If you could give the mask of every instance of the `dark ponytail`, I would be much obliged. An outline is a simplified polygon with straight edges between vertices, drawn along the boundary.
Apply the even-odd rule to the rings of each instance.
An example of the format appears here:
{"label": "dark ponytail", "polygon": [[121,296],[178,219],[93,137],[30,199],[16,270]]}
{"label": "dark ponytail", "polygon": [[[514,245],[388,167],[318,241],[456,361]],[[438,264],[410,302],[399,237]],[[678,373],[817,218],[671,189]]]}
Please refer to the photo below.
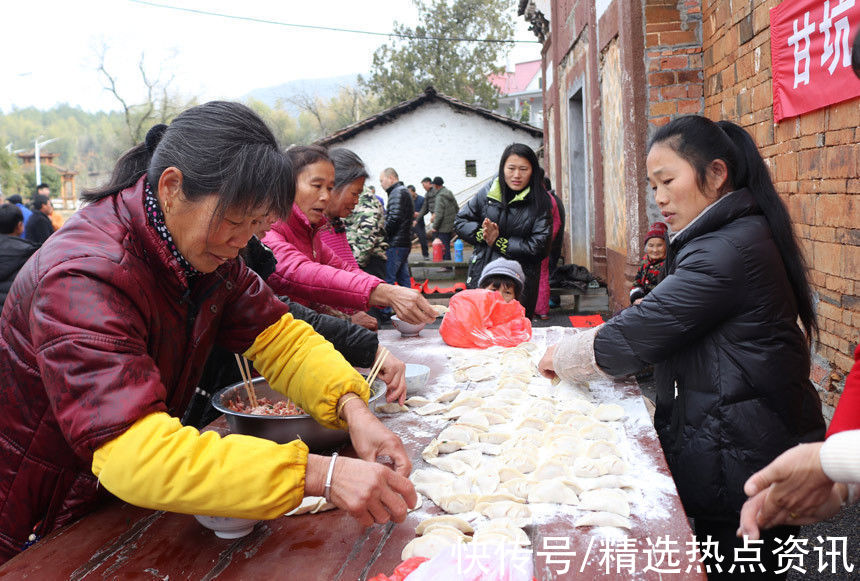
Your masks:
{"label": "dark ponytail", "polygon": [[669,147],[694,167],[699,187],[703,192],[708,168],[713,160],[720,159],[726,163],[728,170],[728,181],[719,195],[742,188],[748,188],[767,221],[786,270],[789,282],[797,303],[798,314],[810,342],[817,336],[818,328],[813,305],[812,292],[807,276],[807,265],[794,231],[788,211],[776,191],[768,169],[753,139],[745,129],[728,121],[714,122],[704,117],[692,115],[677,118],[657,131],[650,144],[649,149],[658,143]]}
{"label": "dark ponytail", "polygon": [[167,167],[175,167],[183,173],[183,193],[189,201],[213,194],[220,196],[215,215],[223,215],[227,208],[235,208],[241,211],[262,208],[280,217],[288,216],[295,192],[289,159],[280,150],[273,134],[256,113],[241,103],[214,101],[185,110],[168,126],[160,124],[150,129],[144,142],[130,149],[119,159],[107,184],[100,188],[84,191],[81,197],[84,202],[92,203],[131,187],[146,173],[149,185],[155,190],[161,175]]}

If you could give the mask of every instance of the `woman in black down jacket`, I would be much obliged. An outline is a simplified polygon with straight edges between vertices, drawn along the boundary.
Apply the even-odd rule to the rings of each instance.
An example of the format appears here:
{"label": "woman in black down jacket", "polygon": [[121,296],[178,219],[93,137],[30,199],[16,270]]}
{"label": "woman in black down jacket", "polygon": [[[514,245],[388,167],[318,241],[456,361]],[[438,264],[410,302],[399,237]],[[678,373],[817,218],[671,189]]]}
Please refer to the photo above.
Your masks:
{"label": "woman in black down jacket", "polygon": [[529,318],[533,316],[537,298],[541,262],[549,252],[552,222],[549,198],[543,188],[543,172],[532,149],[525,144],[513,143],[506,148],[501,157],[498,174],[494,180],[479,191],[458,214],[455,220],[455,229],[459,237],[475,247],[467,278],[467,287],[475,288],[486,264],[499,257],[515,260],[522,266],[527,282],[519,300]]}
{"label": "woman in black down jacket", "polygon": [[[777,195],[765,165],[748,132],[733,124],[687,115],[659,129],[651,144],[647,159],[648,178],[655,191],[655,200],[672,231],[666,278],[638,305],[631,306],[600,327],[569,337],[546,352],[540,366],[545,375],[580,380],[602,373],[619,377],[654,363],[657,394],[655,425],[686,512],[695,519],[695,533],[700,540],[710,535],[719,542],[723,573],[734,579],[742,572],[732,568],[735,546],[743,546],[735,536],[745,480],[787,449],[799,443],[820,440],[825,432],[820,401],[810,381],[810,342],[817,329],[804,262],[793,233],[787,211]],[[769,573],[777,567],[774,539],[798,534],[798,527],[788,526],[767,530],[760,556]],[[710,578],[720,578],[712,559]],[[754,578],[768,578],[757,569]]]}

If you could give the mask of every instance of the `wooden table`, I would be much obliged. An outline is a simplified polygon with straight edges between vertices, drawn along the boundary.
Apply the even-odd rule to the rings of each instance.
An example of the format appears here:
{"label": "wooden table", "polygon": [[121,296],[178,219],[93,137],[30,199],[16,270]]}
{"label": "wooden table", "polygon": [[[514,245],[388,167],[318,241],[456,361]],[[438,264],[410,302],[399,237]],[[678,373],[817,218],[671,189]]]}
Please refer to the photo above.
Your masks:
{"label": "wooden table", "polygon": [[[404,523],[363,527],[340,509],[321,514],[284,517],[258,524],[252,533],[238,540],[222,540],[196,522],[192,516],[144,509],[116,501],[49,536],[0,567],[0,579],[171,579],[231,579],[362,580],[380,573],[390,574],[400,560],[401,549],[413,538],[417,522],[441,511],[428,500],[421,509],[409,515]],[[568,579],[600,576],[610,579],[661,579],[658,572],[642,572],[648,563],[645,550],[649,548],[647,537],[656,543],[658,535],[675,541],[681,563],[687,565],[684,555],[691,532],[677,495],[666,495],[663,515],[634,515],[630,535],[639,553],[635,558],[635,575],[628,572],[615,573],[614,560],[608,575],[601,560],[601,538],[585,529],[572,529],[570,518],[560,518],[526,528],[532,540],[534,571],[537,579]],[[430,365],[429,388],[445,371],[444,347],[436,330],[423,330],[418,338],[402,339],[394,330],[381,331],[381,340],[402,360]],[[429,441],[425,418],[409,413],[384,421],[403,438],[416,469],[425,465],[419,453]],[[548,557],[541,555],[546,537],[569,539],[570,551],[576,551],[576,557],[557,556],[548,560],[562,562],[569,558],[569,571],[561,575],[562,564],[547,563]],[[636,437],[661,474],[668,475],[665,461],[653,429]],[[635,397],[639,391],[634,382],[617,382],[615,387]],[[537,329],[555,343],[563,328]],[[685,573],[682,565],[681,575],[672,575],[672,579],[704,579],[704,573]]]}

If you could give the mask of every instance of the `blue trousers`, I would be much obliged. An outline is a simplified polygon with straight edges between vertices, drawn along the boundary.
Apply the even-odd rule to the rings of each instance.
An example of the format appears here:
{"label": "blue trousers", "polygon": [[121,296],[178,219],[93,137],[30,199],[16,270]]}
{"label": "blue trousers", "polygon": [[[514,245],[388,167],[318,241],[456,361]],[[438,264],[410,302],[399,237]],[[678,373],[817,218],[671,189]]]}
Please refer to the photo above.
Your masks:
{"label": "blue trousers", "polygon": [[408,261],[408,257],[411,247],[392,247],[387,250],[387,275],[386,282],[390,284],[398,284],[406,288],[411,288],[411,276]]}

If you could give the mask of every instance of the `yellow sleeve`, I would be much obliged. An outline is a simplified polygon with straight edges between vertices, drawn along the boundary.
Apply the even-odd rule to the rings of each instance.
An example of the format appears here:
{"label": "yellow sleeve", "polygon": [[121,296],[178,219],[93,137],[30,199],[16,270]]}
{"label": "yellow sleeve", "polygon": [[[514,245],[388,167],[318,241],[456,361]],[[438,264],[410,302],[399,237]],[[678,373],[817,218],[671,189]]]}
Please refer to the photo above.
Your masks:
{"label": "yellow sleeve", "polygon": [[283,445],[263,439],[241,435],[221,436],[214,432],[199,433],[194,427],[183,427],[178,419],[160,411],[141,418],[122,434],[98,448],[93,456],[92,471],[106,489],[126,502],[142,507],[181,513],[259,519],[274,519],[299,505],[304,495],[308,448],[299,439]]}
{"label": "yellow sleeve", "polygon": [[291,314],[285,314],[281,319],[263,331],[244,355],[253,362],[257,371],[267,379],[272,388],[284,394],[299,405],[322,425],[332,428],[346,429],[347,424],[336,415],[336,405],[341,396],[350,392],[357,393],[366,403],[369,397],[369,389],[367,383],[333,346],[303,321],[294,320]]}

